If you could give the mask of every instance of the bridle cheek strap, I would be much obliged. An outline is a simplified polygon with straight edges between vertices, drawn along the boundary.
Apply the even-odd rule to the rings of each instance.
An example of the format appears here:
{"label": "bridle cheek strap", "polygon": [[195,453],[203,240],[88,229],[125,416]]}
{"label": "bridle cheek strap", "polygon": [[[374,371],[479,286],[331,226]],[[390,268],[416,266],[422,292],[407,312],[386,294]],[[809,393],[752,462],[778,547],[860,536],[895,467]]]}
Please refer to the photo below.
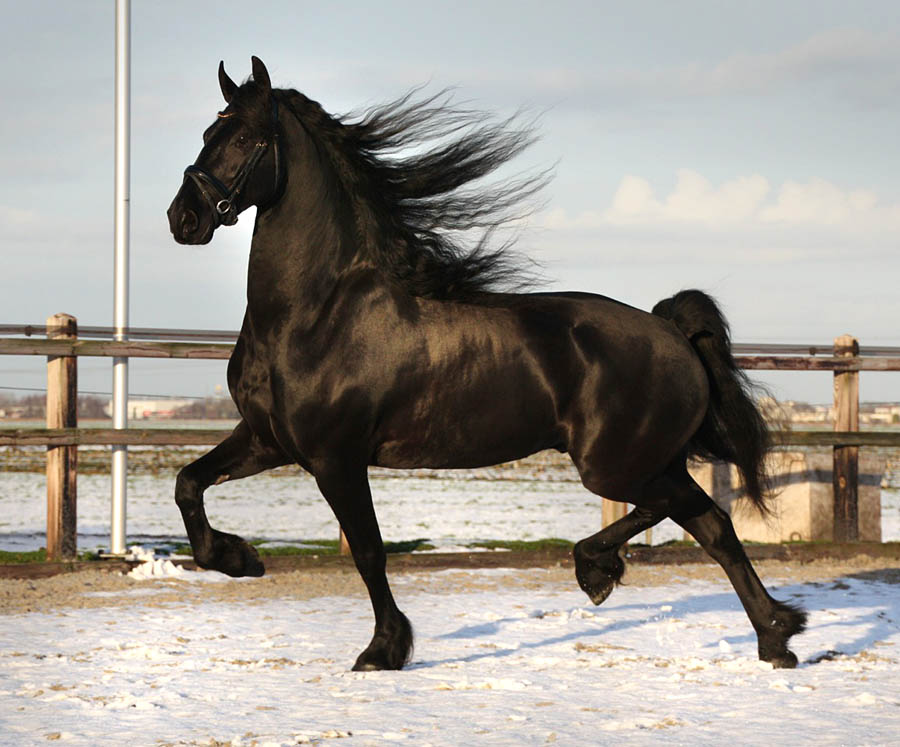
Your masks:
{"label": "bridle cheek strap", "polygon": [[[222,181],[202,168],[195,165],[189,165],[184,172],[184,177],[192,179],[205,199],[212,209],[216,225],[234,225],[238,220],[238,211],[235,206],[238,197],[269,146],[268,142],[258,142],[250,156],[241,167],[230,190]],[[277,129],[278,121],[277,100],[273,99],[273,131],[274,181],[273,200],[277,197],[281,180],[281,163]]]}
{"label": "bridle cheek strap", "polygon": [[256,166],[265,153],[268,143],[257,143],[252,154],[242,166],[235,178],[233,185],[230,189],[216,177],[203,169],[195,165],[191,165],[186,168],[184,174],[195,182],[201,193],[212,208],[218,224],[229,225],[235,224],[238,219],[238,212],[235,207],[237,199]]}

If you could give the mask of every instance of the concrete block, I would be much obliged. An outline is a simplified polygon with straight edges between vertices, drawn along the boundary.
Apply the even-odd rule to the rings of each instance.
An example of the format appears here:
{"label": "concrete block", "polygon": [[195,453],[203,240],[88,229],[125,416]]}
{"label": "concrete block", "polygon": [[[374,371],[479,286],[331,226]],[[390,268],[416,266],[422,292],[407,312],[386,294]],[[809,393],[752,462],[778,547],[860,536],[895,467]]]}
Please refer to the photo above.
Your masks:
{"label": "concrete block", "polygon": [[[776,496],[772,504],[773,514],[762,518],[740,489],[737,471],[733,466],[721,463],[698,463],[691,467],[691,474],[701,487],[730,515],[740,540],[773,543],[791,541],[833,541],[833,519],[832,452],[830,448],[804,451],[773,451],[769,457],[769,469],[774,478]],[[883,459],[862,452],[859,458],[859,480],[858,493],[860,540],[881,542],[881,482],[885,466]]]}

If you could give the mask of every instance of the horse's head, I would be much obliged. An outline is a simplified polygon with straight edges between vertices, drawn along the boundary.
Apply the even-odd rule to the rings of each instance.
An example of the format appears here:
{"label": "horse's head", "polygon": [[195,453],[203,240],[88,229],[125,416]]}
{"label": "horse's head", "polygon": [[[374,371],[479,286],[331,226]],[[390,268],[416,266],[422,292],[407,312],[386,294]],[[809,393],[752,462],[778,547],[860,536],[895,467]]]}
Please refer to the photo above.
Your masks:
{"label": "horse's head", "polygon": [[278,106],[265,65],[257,58],[252,57],[252,79],[239,86],[227,75],[221,62],[219,68],[219,83],[227,105],[203,135],[204,145],[193,165],[186,167],[183,182],[168,210],[170,228],[177,242],[185,244],[207,244],[219,225],[233,225],[237,220],[238,214],[251,205],[263,207],[272,203],[278,195],[282,178],[278,137]]}

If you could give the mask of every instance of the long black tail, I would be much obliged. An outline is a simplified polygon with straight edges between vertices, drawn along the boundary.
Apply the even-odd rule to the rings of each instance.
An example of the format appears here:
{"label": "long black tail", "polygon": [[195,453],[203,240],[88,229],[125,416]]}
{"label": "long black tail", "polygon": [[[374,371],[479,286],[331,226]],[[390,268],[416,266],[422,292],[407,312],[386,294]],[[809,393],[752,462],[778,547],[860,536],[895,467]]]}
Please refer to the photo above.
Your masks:
{"label": "long black tail", "polygon": [[765,466],[765,457],[771,442],[767,424],[751,397],[754,386],[743,372],[736,365],[731,353],[729,326],[714,299],[699,290],[685,290],[656,304],[651,313],[673,321],[690,341],[705,367],[710,383],[710,404],[701,426],[688,445],[690,457],[721,459],[737,466],[745,492],[762,513],[768,513],[766,501],[770,493],[770,485]]}

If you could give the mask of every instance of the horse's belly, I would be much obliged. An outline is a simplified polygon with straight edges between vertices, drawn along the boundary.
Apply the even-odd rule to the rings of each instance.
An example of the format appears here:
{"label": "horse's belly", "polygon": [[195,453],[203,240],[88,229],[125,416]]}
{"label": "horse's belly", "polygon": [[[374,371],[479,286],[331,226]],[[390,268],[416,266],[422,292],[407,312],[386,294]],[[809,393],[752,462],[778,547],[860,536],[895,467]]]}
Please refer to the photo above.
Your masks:
{"label": "horse's belly", "polygon": [[442,448],[440,444],[417,444],[401,441],[387,442],[379,447],[373,462],[374,466],[401,469],[423,468],[428,469],[471,469],[490,466],[523,458],[529,455],[548,448],[562,449],[561,443],[554,443],[554,438],[528,443],[482,444],[475,448]]}
{"label": "horse's belly", "polygon": [[374,456],[374,465],[395,468],[476,468],[518,459],[547,448],[564,449],[564,439],[551,407],[540,399],[522,400],[504,397],[500,391],[495,390],[483,399],[467,397],[456,403],[446,401],[435,407],[410,407],[396,413],[381,428]]}

